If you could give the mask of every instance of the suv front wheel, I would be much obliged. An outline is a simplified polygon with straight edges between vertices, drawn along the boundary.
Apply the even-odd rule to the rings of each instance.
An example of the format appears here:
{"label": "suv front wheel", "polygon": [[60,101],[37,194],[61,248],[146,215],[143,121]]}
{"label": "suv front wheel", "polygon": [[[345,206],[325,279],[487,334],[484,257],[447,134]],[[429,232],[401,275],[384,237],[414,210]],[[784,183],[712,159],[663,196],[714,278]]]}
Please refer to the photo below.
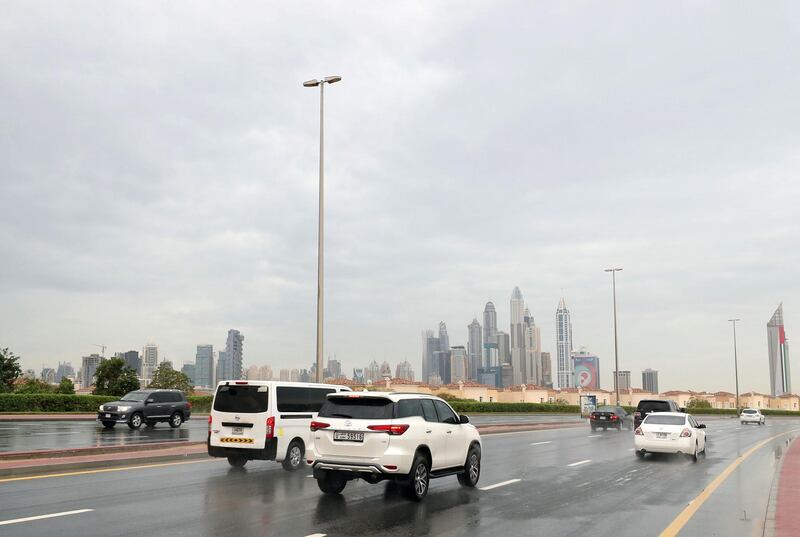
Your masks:
{"label": "suv front wheel", "polygon": [[481,455],[480,450],[474,446],[469,450],[464,468],[464,472],[457,475],[458,481],[462,486],[473,487],[477,485],[480,475],[480,461]]}
{"label": "suv front wheel", "polygon": [[143,415],[139,412],[135,412],[130,418],[128,422],[129,429],[135,430],[139,429],[143,422]]}

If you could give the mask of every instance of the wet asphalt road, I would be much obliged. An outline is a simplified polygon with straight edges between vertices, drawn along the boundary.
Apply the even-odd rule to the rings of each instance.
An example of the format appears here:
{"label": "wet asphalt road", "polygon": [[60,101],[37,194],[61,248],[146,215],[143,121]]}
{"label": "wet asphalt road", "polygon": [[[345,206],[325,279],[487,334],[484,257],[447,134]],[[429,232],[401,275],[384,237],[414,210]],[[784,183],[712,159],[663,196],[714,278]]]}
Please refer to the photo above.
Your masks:
{"label": "wet asphalt road", "polygon": [[[153,430],[143,427],[135,432],[123,424],[117,424],[112,430],[106,430],[97,422],[92,420],[70,421],[0,421],[0,452],[13,451],[27,451],[95,447],[105,447],[117,445],[134,445],[165,442],[205,441],[207,432],[206,416],[197,416],[185,423],[178,429],[171,429],[167,423],[159,423]],[[498,423],[542,423],[572,421],[580,421],[580,416],[572,414],[498,414],[494,415],[472,415],[472,422],[479,425]]]}
{"label": "wet asphalt road", "polygon": [[0,483],[0,521],[81,509],[93,511],[62,517],[0,526],[3,536],[130,536],[153,535],[190,536],[204,535],[347,536],[506,536],[513,535],[579,536],[657,536],[693,498],[740,455],[759,442],[779,434],[742,463],[689,521],[681,536],[760,536],[774,470],[788,439],[800,429],[800,419],[770,419],[767,427],[741,426],[734,420],[708,420],[708,455],[695,464],[682,457],[661,456],[639,460],[632,454],[632,433],[614,431],[591,433],[587,427],[485,436],[480,487],[518,480],[489,490],[460,488],[454,476],[432,481],[429,495],[421,505],[404,500],[391,485],[350,482],[341,496],[321,495],[307,468],[292,475],[271,462],[250,462],[244,471],[231,470],[224,460],[207,460],[136,469]]}

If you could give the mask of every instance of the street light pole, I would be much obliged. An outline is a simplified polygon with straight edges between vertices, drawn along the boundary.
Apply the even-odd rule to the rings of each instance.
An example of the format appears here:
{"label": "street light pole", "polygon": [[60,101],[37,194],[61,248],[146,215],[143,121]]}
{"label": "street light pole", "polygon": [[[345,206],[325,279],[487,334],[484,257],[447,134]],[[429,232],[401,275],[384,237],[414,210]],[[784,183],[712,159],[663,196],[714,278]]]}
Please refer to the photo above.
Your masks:
{"label": "street light pole", "polygon": [[303,83],[303,87],[314,87],[319,86],[320,90],[320,141],[319,164],[319,203],[318,226],[318,279],[316,337],[316,382],[323,382],[323,343],[324,297],[324,179],[324,83],[332,84],[341,80],[341,76],[329,76],[319,80],[310,80]]}
{"label": "street light pole", "polygon": [[610,268],[608,269],[604,269],[605,272],[611,272],[612,276],[613,311],[614,333],[615,370],[614,375],[614,383],[616,398],[616,404],[618,407],[620,403],[619,390],[619,376],[618,353],[617,321],[616,297],[615,278],[616,272],[624,270],[621,268]]}
{"label": "street light pole", "polygon": [[734,357],[735,373],[736,399],[736,407],[738,412],[740,407],[739,402],[739,393],[738,370],[737,341],[736,336],[736,323],[742,320],[738,318],[728,320],[733,323],[733,327]]}

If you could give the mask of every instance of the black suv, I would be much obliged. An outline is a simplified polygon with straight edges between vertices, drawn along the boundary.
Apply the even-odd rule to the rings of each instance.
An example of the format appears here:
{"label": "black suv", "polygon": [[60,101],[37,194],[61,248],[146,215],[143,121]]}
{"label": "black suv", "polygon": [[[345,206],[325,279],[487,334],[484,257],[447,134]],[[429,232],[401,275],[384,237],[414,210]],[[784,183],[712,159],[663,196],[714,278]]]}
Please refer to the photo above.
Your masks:
{"label": "black suv", "polygon": [[641,423],[648,414],[655,412],[684,412],[684,409],[680,408],[674,400],[641,400],[637,406],[634,416],[634,429],[638,428]]}
{"label": "black suv", "polygon": [[126,423],[130,429],[139,429],[143,423],[150,427],[155,427],[157,422],[168,422],[171,427],[178,428],[184,421],[188,420],[191,414],[191,404],[180,390],[157,389],[159,390],[138,390],[128,393],[118,400],[100,405],[97,419],[108,429],[112,428],[118,423]]}

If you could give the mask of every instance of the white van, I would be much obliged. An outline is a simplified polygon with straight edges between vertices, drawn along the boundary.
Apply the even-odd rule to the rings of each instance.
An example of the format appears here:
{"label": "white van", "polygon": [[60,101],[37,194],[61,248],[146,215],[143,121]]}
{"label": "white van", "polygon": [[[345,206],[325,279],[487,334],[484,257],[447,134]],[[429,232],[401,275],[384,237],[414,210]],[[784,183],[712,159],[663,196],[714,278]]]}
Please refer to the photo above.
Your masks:
{"label": "white van", "polygon": [[310,423],[317,415],[328,394],[341,391],[351,391],[349,387],[335,385],[292,382],[235,380],[218,382],[208,421],[208,455],[215,457],[225,457],[232,466],[239,468],[244,466],[248,460],[273,460],[281,463],[286,470],[293,471],[302,466],[310,434]]}

